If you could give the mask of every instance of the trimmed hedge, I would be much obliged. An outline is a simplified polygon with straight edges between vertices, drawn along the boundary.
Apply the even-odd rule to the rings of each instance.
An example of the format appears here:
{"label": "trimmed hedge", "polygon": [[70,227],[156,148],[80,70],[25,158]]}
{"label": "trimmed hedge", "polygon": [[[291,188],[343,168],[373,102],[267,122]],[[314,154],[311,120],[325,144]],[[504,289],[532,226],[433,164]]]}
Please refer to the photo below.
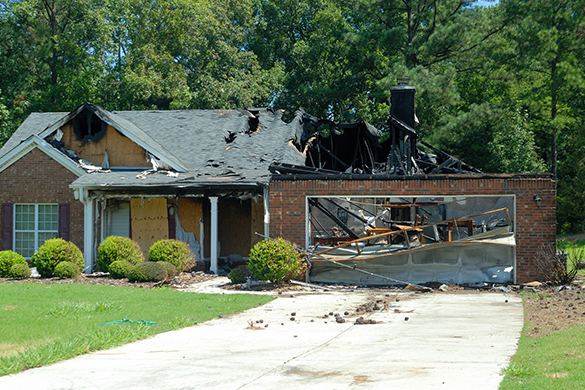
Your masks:
{"label": "trimmed hedge", "polygon": [[126,260],[119,260],[112,262],[109,266],[109,276],[115,279],[120,279],[127,278],[130,270],[133,266],[133,264]]}
{"label": "trimmed hedge", "polygon": [[128,278],[130,282],[158,282],[167,279],[168,275],[166,268],[162,264],[155,262],[148,261],[137,264],[133,266],[128,274]]}
{"label": "trimmed hedge", "polygon": [[31,270],[27,263],[26,262],[24,263],[19,263],[13,264],[8,273],[8,276],[17,279],[25,279],[30,277],[31,275]]}
{"label": "trimmed hedge", "polygon": [[4,277],[9,276],[9,272],[13,265],[18,264],[26,264],[26,259],[19,254],[10,250],[0,251],[0,276]]}
{"label": "trimmed hedge", "polygon": [[258,242],[251,250],[249,256],[248,267],[253,276],[261,280],[268,280],[273,282],[277,282],[294,278],[297,276],[302,267],[302,259],[300,254],[295,248],[293,244],[280,237],[274,240],[267,240]]}
{"label": "trimmed hedge", "polygon": [[78,277],[81,273],[80,269],[74,262],[64,261],[57,264],[54,271],[54,275],[57,277],[62,278],[72,279]]}
{"label": "trimmed hedge", "polygon": [[164,239],[156,242],[151,246],[148,255],[148,260],[154,262],[160,262],[165,261],[169,262],[175,266],[178,272],[182,272],[191,267],[195,259],[193,254],[192,254],[189,246],[185,242],[173,239]]}
{"label": "trimmed hedge", "polygon": [[241,265],[231,269],[229,276],[230,280],[233,284],[241,284],[246,282],[248,277],[252,276],[250,271],[246,265]]}
{"label": "trimmed hedge", "polygon": [[31,258],[31,263],[37,270],[42,277],[46,278],[54,276],[54,271],[57,264],[65,261],[69,261],[77,265],[81,271],[84,267],[84,258],[82,252],[76,245],[61,238],[55,238],[46,241]]}
{"label": "trimmed hedge", "polygon": [[178,274],[178,272],[176,268],[172,263],[165,261],[160,261],[162,262],[157,262],[162,265],[166,268],[168,275],[169,278]]}
{"label": "trimmed hedge", "polygon": [[109,272],[109,268],[110,264],[116,261],[126,260],[133,264],[137,264],[144,261],[144,256],[139,244],[135,241],[127,237],[117,236],[110,236],[104,239],[98,248],[97,260],[98,268],[104,272]]}

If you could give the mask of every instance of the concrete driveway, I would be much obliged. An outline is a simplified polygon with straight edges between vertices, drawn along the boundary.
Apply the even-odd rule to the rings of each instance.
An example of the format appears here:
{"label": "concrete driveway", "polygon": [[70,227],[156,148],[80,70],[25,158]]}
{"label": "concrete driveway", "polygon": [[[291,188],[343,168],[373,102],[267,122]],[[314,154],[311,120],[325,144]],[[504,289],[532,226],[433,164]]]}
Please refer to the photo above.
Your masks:
{"label": "concrete driveway", "polygon": [[[93,353],[50,366],[34,369],[15,375],[0,378],[0,389],[246,389],[470,389],[497,389],[502,378],[501,371],[514,353],[523,323],[523,311],[519,296],[496,293],[388,293],[383,291],[367,292],[331,292],[315,294],[284,294],[264,306],[181,330],[158,335],[150,339],[105,351]],[[342,315],[349,313],[344,323],[338,323],[333,316],[323,317],[330,312]],[[375,320],[377,324],[354,324],[358,316]],[[379,310],[365,311],[377,304]]]}

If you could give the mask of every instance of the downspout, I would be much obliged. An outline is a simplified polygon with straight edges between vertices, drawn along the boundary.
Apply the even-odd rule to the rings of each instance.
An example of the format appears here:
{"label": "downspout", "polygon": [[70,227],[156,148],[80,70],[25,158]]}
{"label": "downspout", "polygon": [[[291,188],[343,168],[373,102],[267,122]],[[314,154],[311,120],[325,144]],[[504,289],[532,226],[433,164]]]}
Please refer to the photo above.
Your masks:
{"label": "downspout", "polygon": [[218,273],[218,197],[209,197],[211,204],[211,220],[210,249],[210,271],[217,275]]}
{"label": "downspout", "polygon": [[87,190],[79,188],[75,192],[75,198],[81,201],[84,206],[84,273],[92,273],[94,266],[94,247],[93,243],[94,233],[94,199],[90,198]]}

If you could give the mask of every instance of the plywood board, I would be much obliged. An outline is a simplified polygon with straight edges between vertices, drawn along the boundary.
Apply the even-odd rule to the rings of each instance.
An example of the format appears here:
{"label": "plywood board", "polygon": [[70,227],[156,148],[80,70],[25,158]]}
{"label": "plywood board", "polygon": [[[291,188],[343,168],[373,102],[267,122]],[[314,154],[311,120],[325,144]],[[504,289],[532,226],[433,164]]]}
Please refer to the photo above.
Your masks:
{"label": "plywood board", "polygon": [[73,150],[79,157],[88,161],[94,165],[101,166],[104,158],[106,147],[108,150],[108,158],[110,167],[148,167],[149,163],[146,160],[146,151],[141,147],[120,133],[112,127],[108,125],[105,136],[96,142],[90,141],[86,142],[82,142],[78,140],[73,131],[73,125],[67,124],[61,128],[63,135],[62,141],[66,149]]}
{"label": "plywood board", "polygon": [[168,222],[167,201],[165,198],[151,198],[147,199],[133,198],[130,203],[131,212],[131,218],[132,238],[137,242],[146,255],[149,249],[152,244],[159,240],[169,238]]}
{"label": "plywood board", "polygon": [[247,257],[250,251],[251,233],[251,207],[250,200],[242,201],[238,199],[220,199],[218,203],[218,236],[221,246],[221,256],[227,256],[231,254],[237,254]]}
{"label": "plywood board", "polygon": [[195,234],[195,238],[200,242],[200,219],[203,218],[203,209],[202,200],[198,199],[188,198],[180,198],[177,200],[178,208],[178,214],[181,221],[181,225],[186,232],[191,232]]}
{"label": "plywood board", "polygon": [[251,203],[251,242],[250,246],[252,247],[263,238],[254,233],[264,234],[264,202],[263,198],[259,198],[256,203],[252,198]]}

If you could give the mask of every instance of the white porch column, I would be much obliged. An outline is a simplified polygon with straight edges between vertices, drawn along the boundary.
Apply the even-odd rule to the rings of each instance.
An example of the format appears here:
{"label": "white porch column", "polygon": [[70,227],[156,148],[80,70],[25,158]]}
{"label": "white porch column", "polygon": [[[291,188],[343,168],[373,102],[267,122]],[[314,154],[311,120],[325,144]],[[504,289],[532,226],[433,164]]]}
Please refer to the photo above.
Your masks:
{"label": "white porch column", "polygon": [[263,192],[264,210],[264,236],[269,238],[269,225],[270,221],[269,204],[269,188],[268,186],[264,186]]}
{"label": "white porch column", "polygon": [[88,191],[83,189],[78,189],[78,197],[84,206],[84,273],[91,273],[94,266],[94,244],[93,246],[94,238],[94,200],[88,197]]}
{"label": "white porch column", "polygon": [[213,273],[217,275],[218,271],[218,197],[209,197],[211,204],[211,219],[210,252],[210,269]]}

